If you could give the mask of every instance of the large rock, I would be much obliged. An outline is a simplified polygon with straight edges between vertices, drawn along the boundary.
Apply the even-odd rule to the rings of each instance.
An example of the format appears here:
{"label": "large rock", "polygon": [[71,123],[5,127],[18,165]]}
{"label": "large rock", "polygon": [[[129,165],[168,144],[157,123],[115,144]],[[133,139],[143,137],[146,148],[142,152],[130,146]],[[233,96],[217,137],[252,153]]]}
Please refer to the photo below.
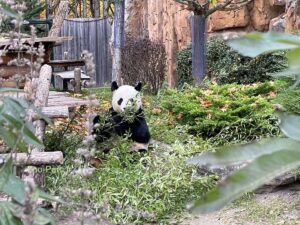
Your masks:
{"label": "large rock", "polygon": [[278,1],[259,0],[254,0],[253,7],[250,12],[252,25],[255,30],[260,31],[266,31],[270,28],[269,27],[270,20],[276,17],[284,12],[284,7],[275,7],[273,6],[278,6]]}
{"label": "large rock", "polygon": [[287,4],[286,12],[285,25],[285,31],[288,32],[293,33],[298,30],[299,30],[300,26],[300,0],[289,0]]}
{"label": "large rock", "polygon": [[[175,2],[174,0],[125,0],[126,8],[125,12],[126,20],[125,30],[133,35],[137,37],[148,37],[153,40],[157,40],[162,42],[165,44],[167,55],[167,78],[169,86],[174,86],[176,82],[175,73],[176,53],[191,42],[191,20],[192,12],[185,10],[186,6]],[[284,13],[285,9],[284,5],[285,0],[254,0],[251,4],[238,10],[217,12],[210,16],[208,20],[208,29],[209,33],[227,31],[234,31],[238,29],[246,31],[252,30],[267,31],[269,27],[270,20]]]}
{"label": "large rock", "polygon": [[285,14],[281,15],[275,18],[270,21],[269,30],[269,31],[278,32],[284,32],[285,30],[285,15],[283,15]]}
{"label": "large rock", "polygon": [[223,30],[230,28],[234,28],[247,27],[249,24],[250,19],[249,12],[246,7],[240,8],[242,9],[231,11],[218,11],[212,14],[208,19],[208,32],[212,32],[216,31]]}
{"label": "large rock", "polygon": [[268,0],[270,1],[270,5],[273,6],[285,6],[286,4],[286,0]]}
{"label": "large rock", "polygon": [[175,74],[176,55],[178,51],[188,45],[191,41],[191,29],[190,18],[191,14],[189,11],[185,10],[183,5],[177,3],[173,0],[127,0],[125,13],[126,17],[126,22],[125,31],[129,33],[133,34],[137,37],[143,37],[147,36],[152,40],[158,40],[165,44],[167,55],[167,78],[169,86],[175,86],[176,81]]}

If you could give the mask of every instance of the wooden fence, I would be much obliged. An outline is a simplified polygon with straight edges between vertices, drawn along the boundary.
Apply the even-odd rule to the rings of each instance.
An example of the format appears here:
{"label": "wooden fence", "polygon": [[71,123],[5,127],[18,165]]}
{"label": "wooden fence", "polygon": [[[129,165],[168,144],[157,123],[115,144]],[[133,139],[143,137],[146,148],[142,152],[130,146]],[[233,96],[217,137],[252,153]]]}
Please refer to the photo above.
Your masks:
{"label": "wooden fence", "polygon": [[83,50],[87,50],[94,54],[94,62],[96,66],[96,80],[97,86],[102,86],[106,83],[111,83],[111,54],[109,46],[109,39],[111,35],[111,26],[107,19],[81,18],[74,19],[65,19],[62,27],[59,36],[73,36],[73,40],[65,42],[60,46],[54,47],[54,60],[62,60],[66,51],[69,53],[69,59],[80,59],[81,54]]}

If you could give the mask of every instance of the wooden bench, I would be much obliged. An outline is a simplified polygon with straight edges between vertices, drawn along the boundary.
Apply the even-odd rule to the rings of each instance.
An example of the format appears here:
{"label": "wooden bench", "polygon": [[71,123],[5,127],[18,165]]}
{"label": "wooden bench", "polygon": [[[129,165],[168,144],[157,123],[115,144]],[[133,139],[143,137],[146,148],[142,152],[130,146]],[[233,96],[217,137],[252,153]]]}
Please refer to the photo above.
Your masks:
{"label": "wooden bench", "polygon": [[[57,90],[61,91],[74,90],[76,84],[75,79],[75,71],[65,71],[61,72],[53,72],[54,84],[54,88]],[[89,81],[90,79],[90,77],[86,75],[85,74],[83,71],[81,71],[79,81],[81,83],[84,81]],[[79,86],[81,86],[80,83]]]}

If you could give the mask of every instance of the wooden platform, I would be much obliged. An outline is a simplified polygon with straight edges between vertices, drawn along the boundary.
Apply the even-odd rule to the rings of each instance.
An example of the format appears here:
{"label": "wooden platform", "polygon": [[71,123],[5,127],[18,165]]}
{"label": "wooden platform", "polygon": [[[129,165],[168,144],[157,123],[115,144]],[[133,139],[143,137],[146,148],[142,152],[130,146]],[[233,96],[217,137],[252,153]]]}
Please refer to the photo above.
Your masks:
{"label": "wooden platform", "polygon": [[[67,93],[63,92],[50,91],[49,93],[48,100],[48,104],[47,106],[42,108],[42,112],[47,116],[52,119],[57,118],[68,118],[69,116],[69,109],[79,106],[84,106],[89,104],[89,100],[86,100],[67,96]],[[17,97],[17,94],[14,92],[8,92],[4,93],[1,93],[1,95],[9,96],[13,97]],[[22,98],[23,93],[19,93],[19,97]],[[97,100],[95,100],[96,104]]]}
{"label": "wooden platform", "polygon": [[73,107],[85,105],[88,105],[89,101],[90,100],[86,100],[72,97],[67,96],[66,93],[62,92],[50,91],[48,99],[48,106],[62,106]]}

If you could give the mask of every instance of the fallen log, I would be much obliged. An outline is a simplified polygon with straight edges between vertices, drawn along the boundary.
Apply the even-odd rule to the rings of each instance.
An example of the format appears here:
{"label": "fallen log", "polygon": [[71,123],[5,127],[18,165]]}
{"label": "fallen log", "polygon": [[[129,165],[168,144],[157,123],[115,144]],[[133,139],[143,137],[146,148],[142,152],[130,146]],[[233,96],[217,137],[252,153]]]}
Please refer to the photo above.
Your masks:
{"label": "fallen log", "polygon": [[[16,153],[12,155],[13,157],[13,164],[17,166],[34,166],[55,165],[62,165],[64,161],[63,154],[63,153],[59,151],[54,151],[56,152],[32,152],[31,154],[25,153]],[[0,162],[4,162],[8,159],[11,154],[0,154]]]}

